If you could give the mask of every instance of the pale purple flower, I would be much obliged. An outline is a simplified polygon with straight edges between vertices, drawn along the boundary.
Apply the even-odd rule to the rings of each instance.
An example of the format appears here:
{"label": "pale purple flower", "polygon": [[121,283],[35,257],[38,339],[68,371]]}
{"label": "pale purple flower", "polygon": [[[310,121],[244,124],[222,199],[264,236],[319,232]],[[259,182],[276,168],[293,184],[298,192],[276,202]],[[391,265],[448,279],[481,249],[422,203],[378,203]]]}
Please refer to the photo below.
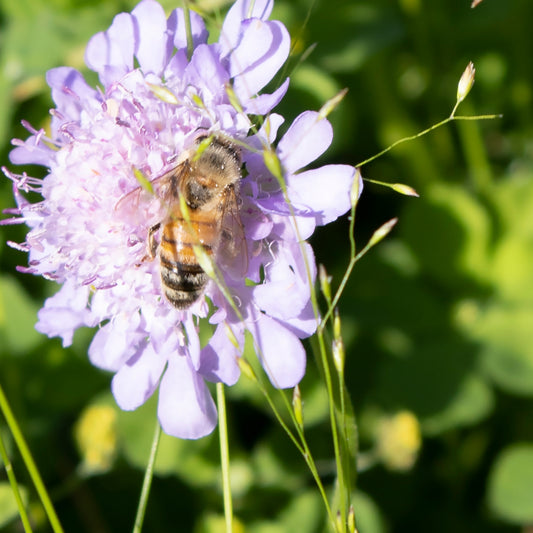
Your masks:
{"label": "pale purple flower", "polygon": [[[350,192],[357,172],[350,166],[334,165],[300,171],[324,152],[333,140],[330,122],[310,110],[299,115],[277,143],[276,152],[284,173],[290,207],[264,162],[263,147],[274,144],[283,118],[271,112],[288,89],[288,78],[273,94],[257,94],[272,80],[288,57],[291,37],[279,21],[269,21],[273,0],[238,0],[228,12],[217,43],[207,44],[207,33],[201,17],[191,12],[194,51],[188,60],[183,10],[175,9],[167,19],[156,0],[143,0],[132,12],[117,15],[109,29],[92,37],[86,52],[86,64],[99,75],[101,88],[91,88],[77,70],[65,67],[53,69],[46,74],[54,102],[50,137],[25,125],[32,135],[25,141],[15,140],[11,158],[13,164],[40,164],[50,170],[43,180],[3,170],[13,183],[18,216],[3,223],[25,222],[30,228],[25,244],[13,245],[29,253],[29,267],[20,269],[61,283],[61,290],[42,307],[36,328],[47,335],[62,337],[64,347],[71,344],[74,331],[81,326],[99,327],[89,348],[90,361],[97,366],[115,373],[111,386],[119,407],[130,411],[140,406],[159,388],[158,416],[165,433],[184,438],[198,438],[211,432],[216,424],[216,408],[204,380],[232,385],[237,382],[246,329],[251,333],[256,351],[272,383],[279,388],[293,387],[305,373],[305,352],[300,340],[314,333],[318,324],[310,299],[316,272],[312,249],[305,241],[317,226],[329,223],[350,209]],[[145,260],[147,231],[153,222],[152,202],[140,202],[137,210],[128,214],[117,208],[123,197],[139,186],[134,169],[153,179],[171,168],[177,155],[190,147],[199,130],[221,133],[242,143],[245,174],[240,190],[240,213],[247,240],[247,271],[244,276],[224,275],[225,282],[240,313],[231,308],[217,284],[210,280],[203,296],[187,310],[177,310],[162,296],[158,260]],[[207,317],[215,330],[208,344],[200,347],[198,319]],[[44,200],[31,205],[20,192],[37,191]],[[258,132],[252,127],[250,116],[265,116],[263,127]],[[240,105],[233,105],[227,89],[231,87]]]}

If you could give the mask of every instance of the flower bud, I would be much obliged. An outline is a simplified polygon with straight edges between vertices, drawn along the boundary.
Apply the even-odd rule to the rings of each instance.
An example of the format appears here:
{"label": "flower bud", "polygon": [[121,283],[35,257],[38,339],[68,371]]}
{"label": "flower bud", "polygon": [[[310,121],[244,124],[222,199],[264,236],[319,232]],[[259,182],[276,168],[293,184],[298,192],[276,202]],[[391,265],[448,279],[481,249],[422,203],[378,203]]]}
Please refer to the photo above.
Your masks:
{"label": "flower bud", "polygon": [[337,533],[341,533],[342,532],[345,530],[344,525],[340,511],[337,511],[335,523],[335,529]]}
{"label": "flower bud", "polygon": [[322,292],[328,303],[331,302],[331,276],[328,276],[327,272],[323,264],[319,264],[319,279],[320,285]]}
{"label": "flower bud", "polygon": [[326,118],[339,104],[347,93],[349,89],[344,88],[332,98],[327,101],[321,108],[318,115],[318,120]]}
{"label": "flower bud", "polygon": [[169,104],[178,105],[180,102],[176,96],[171,90],[164,86],[150,83],[147,83],[148,86],[154,95],[162,101]]}
{"label": "flower bud", "polygon": [[473,62],[469,62],[459,81],[458,85],[457,94],[457,103],[462,102],[466,97],[470,91],[474,83],[475,79],[475,70]]}
{"label": "flower bud", "polygon": [[336,369],[339,374],[342,374],[344,370],[345,356],[345,351],[341,333],[341,322],[339,313],[337,308],[335,309],[333,323],[333,333],[334,339],[332,345],[333,361]]}
{"label": "flower bud", "polygon": [[236,361],[238,361],[238,365],[242,373],[248,377],[251,381],[256,382],[257,382],[257,377],[253,369],[249,363],[242,357],[241,357]]}
{"label": "flower bud", "polygon": [[391,185],[392,189],[397,192],[404,195],[416,197],[419,197],[419,195],[415,189],[407,185],[400,183],[395,183]]}
{"label": "flower bud", "polygon": [[349,509],[348,516],[348,532],[351,533],[357,533],[356,523],[355,518],[355,512],[352,504]]}
{"label": "flower bud", "polygon": [[373,246],[379,242],[388,235],[398,220],[397,218],[393,218],[384,224],[373,233],[367,246],[369,247]]}
{"label": "flower bud", "polygon": [[234,90],[230,83],[225,84],[225,90],[231,105],[238,113],[242,113],[243,111],[242,106],[237,95],[236,95]]}
{"label": "flower bud", "polygon": [[298,385],[296,385],[293,392],[292,404],[296,421],[300,428],[303,428],[303,408],[300,389]]}
{"label": "flower bud", "polygon": [[361,174],[359,168],[356,168],[356,172],[354,178],[354,179],[350,193],[351,205],[354,206],[356,205],[361,193],[361,185],[362,187]]}
{"label": "flower bud", "polygon": [[281,184],[283,181],[283,173],[281,163],[276,153],[272,150],[267,149],[263,151],[263,157],[265,164],[267,168],[271,173]]}
{"label": "flower bud", "polygon": [[342,339],[343,338],[339,338],[334,340],[332,344],[333,361],[336,369],[339,374],[342,374],[344,370],[345,354],[344,345]]}

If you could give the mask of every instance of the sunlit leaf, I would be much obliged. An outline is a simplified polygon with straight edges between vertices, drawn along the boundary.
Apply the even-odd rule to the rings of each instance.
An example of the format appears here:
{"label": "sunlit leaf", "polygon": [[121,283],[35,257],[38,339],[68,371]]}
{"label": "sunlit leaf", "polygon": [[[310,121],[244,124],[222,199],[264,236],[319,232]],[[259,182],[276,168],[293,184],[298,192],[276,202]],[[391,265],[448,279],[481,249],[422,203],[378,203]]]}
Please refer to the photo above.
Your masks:
{"label": "sunlit leaf", "polygon": [[460,385],[447,407],[443,409],[438,413],[424,418],[422,422],[424,433],[429,434],[437,434],[457,426],[473,425],[488,416],[492,410],[494,405],[494,396],[491,388],[479,377],[475,375],[465,376],[465,380]]}
{"label": "sunlit leaf", "polygon": [[473,374],[476,353],[473,344],[444,338],[435,338],[433,342],[427,341],[413,346],[400,358],[384,362],[380,371],[378,394],[381,403],[388,407],[395,407],[399,405],[411,411],[421,420],[424,427],[431,433],[475,423],[487,415],[492,407],[492,395],[484,383]]}
{"label": "sunlit leaf", "polygon": [[312,533],[316,530],[316,526],[324,515],[319,493],[315,490],[308,490],[296,495],[291,500],[288,506],[284,509],[279,518],[280,523],[284,525],[284,530],[288,533],[298,531],[298,533]]}
{"label": "sunlit leaf", "polygon": [[411,203],[402,220],[402,228],[406,240],[418,258],[426,275],[429,274],[448,286],[462,285],[471,280],[483,283],[488,278],[489,246],[491,235],[491,223],[487,212],[465,188],[440,184],[431,187],[418,201]]}
{"label": "sunlit leaf", "polygon": [[357,491],[353,496],[352,503],[355,511],[356,523],[359,533],[384,533],[386,530],[385,524],[380,510],[376,503],[365,493],[361,491]]}
{"label": "sunlit leaf", "polygon": [[483,344],[481,364],[482,368],[491,379],[501,387],[511,393],[533,396],[533,309],[529,306],[512,306],[501,303],[492,305],[482,314],[473,330],[474,337]]}
{"label": "sunlit leaf", "polygon": [[4,338],[2,348],[17,354],[27,352],[43,341],[43,337],[36,331],[34,326],[37,321],[37,313],[39,306],[34,302],[30,298],[27,294],[21,287],[15,278],[8,276],[0,276],[0,337]]}
{"label": "sunlit leaf", "polygon": [[488,501],[491,508],[498,516],[508,522],[519,525],[525,525],[533,522],[533,444],[524,444],[511,445],[501,453],[494,464],[489,478],[488,495]]}

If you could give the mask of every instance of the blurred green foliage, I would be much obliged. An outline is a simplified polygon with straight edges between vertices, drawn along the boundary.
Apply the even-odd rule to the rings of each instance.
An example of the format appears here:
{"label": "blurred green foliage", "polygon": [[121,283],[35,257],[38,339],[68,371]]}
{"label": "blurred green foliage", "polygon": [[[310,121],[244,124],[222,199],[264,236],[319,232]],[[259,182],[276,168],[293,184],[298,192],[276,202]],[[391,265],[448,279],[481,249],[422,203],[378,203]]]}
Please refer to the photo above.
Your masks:
{"label": "blurred green foliage", "polygon": [[[343,87],[350,89],[339,110],[330,115],[336,139],[323,160],[356,164],[400,138],[420,131],[446,117],[454,106],[458,79],[471,59],[477,68],[476,84],[457,114],[503,113],[503,119],[452,124],[398,148],[362,169],[363,175],[376,180],[407,183],[420,193],[421,198],[405,198],[377,185],[367,184],[357,211],[356,238],[360,248],[384,221],[398,215],[400,221],[392,234],[357,265],[340,304],[347,355],[346,377],[360,426],[360,472],[354,500],[360,533],[441,532],[513,532],[533,524],[533,173],[532,116],[533,59],[533,4],[528,0],[486,0],[473,11],[469,1],[427,0],[277,0],[274,15],[288,26],[294,41],[290,66],[291,90],[278,109],[289,121],[306,108],[317,109]],[[131,528],[155,422],[154,400],[134,413],[117,412],[118,454],[112,467],[100,474],[80,475],[81,458],[74,444],[73,429],[85,406],[98,403],[115,406],[109,392],[109,376],[89,366],[86,355],[92,332],[78,331],[72,348],[64,350],[57,339],[48,340],[33,330],[38,308],[55,289],[51,283],[15,272],[16,264],[26,264],[24,255],[5,246],[6,241],[24,241],[24,227],[0,227],[0,379],[54,499],[66,531],[126,531]],[[46,124],[51,101],[44,79],[46,69],[65,64],[84,70],[83,49],[90,35],[107,27],[115,13],[133,8],[135,0],[4,0],[0,7],[0,162],[7,164],[10,138],[24,136],[21,118],[39,126]],[[257,388],[243,379],[228,391],[236,531],[256,533],[317,533],[325,527],[322,505],[305,464],[273,418]],[[223,532],[217,434],[195,443],[162,437],[145,531]],[[311,357],[302,388],[307,435],[324,479],[332,482],[334,470],[323,387]],[[423,440],[415,465],[395,470],[379,456],[382,421],[403,410],[411,413],[420,424]],[[337,286],[349,259],[348,223],[345,218],[317,232],[312,241],[319,261],[325,265]],[[18,532],[8,485],[0,478],[0,528]],[[30,510],[36,531],[49,531],[33,491],[29,490]],[[216,28],[224,2],[198,2]],[[9,181],[0,180],[0,206],[13,206]],[[18,454],[11,453],[19,483],[31,486]],[[392,435],[399,444],[413,442],[408,431]],[[165,9],[175,7],[179,2],[165,0]]]}

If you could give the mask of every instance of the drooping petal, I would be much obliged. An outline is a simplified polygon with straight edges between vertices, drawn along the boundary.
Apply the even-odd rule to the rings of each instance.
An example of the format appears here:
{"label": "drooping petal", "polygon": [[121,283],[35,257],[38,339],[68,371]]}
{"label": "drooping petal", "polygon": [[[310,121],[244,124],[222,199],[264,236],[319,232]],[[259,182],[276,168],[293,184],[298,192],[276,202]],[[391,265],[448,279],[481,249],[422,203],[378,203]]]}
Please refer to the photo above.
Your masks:
{"label": "drooping petal", "polygon": [[279,88],[273,94],[262,94],[249,100],[249,101],[242,103],[243,109],[246,113],[256,115],[267,115],[282,99],[284,97],[289,86],[289,79],[287,78]]}
{"label": "drooping petal", "polygon": [[121,13],[115,17],[110,27],[107,31],[98,33],[92,37],[87,46],[85,56],[85,61],[88,67],[95,72],[99,73],[101,81],[105,84],[117,79],[133,69],[134,38],[134,29],[131,15],[126,13]]}
{"label": "drooping petal", "polygon": [[284,320],[283,323],[286,328],[300,338],[306,338],[314,334],[317,329],[319,322],[319,320],[316,315],[311,300],[307,304],[297,317],[292,317]]}
{"label": "drooping petal", "polygon": [[270,218],[272,219],[273,224],[272,235],[280,239],[299,242],[299,241],[308,239],[314,232],[316,225],[315,220],[311,213],[306,213],[303,215],[298,214],[294,216],[275,214],[271,214]]}
{"label": "drooping petal", "polygon": [[257,311],[253,311],[252,320],[247,322],[247,327],[253,336],[257,351],[264,369],[273,385],[278,388],[287,388],[295,386],[302,378],[305,372],[306,360],[305,350],[297,337],[277,321]]}
{"label": "drooping petal", "polygon": [[[270,316],[283,320],[298,316],[310,300],[311,292],[310,285],[314,283],[316,273],[314,256],[310,246],[306,243],[293,242],[278,246],[273,259],[265,268],[265,282],[253,288],[254,299],[260,309]],[[288,293],[291,298],[285,298]]]}
{"label": "drooping petal", "polygon": [[334,220],[348,211],[351,205],[350,192],[356,173],[355,167],[345,165],[327,165],[322,167],[291,175],[287,180],[288,194],[292,204],[297,208],[302,206],[312,212],[318,225],[324,225]]}
{"label": "drooping petal", "polygon": [[200,354],[200,341],[199,337],[198,332],[194,324],[191,315],[183,321],[183,325],[185,330],[186,336],[186,342],[189,356],[191,360],[192,365],[195,371],[198,371],[201,363]]}
{"label": "drooping petal", "polygon": [[278,155],[286,171],[290,174],[304,167],[318,157],[330,146],[333,136],[333,131],[330,123],[325,119],[321,119],[318,113],[313,111],[306,111],[298,116],[278,144]]}
{"label": "drooping petal", "polygon": [[277,21],[269,22],[264,22],[258,19],[251,19],[245,23],[242,39],[230,56],[230,73],[234,80],[233,88],[237,96],[246,103],[271,80],[285,62],[290,50],[290,37],[285,27]]}
{"label": "drooping petal", "polygon": [[199,45],[195,50],[189,64],[186,69],[186,78],[188,83],[192,86],[197,87],[204,105],[211,105],[217,102],[221,95],[225,96],[224,87],[229,80],[228,72],[223,68],[212,48],[207,45]]}
{"label": "drooping petal", "polygon": [[237,361],[243,350],[236,347],[230,338],[230,334],[234,336],[240,346],[244,346],[244,332],[242,327],[235,325],[231,326],[232,334],[227,330],[230,326],[223,322],[219,324],[209,342],[201,351],[201,364],[198,370],[201,375],[211,382],[222,382],[230,386],[236,383],[239,377],[240,373]]}
{"label": "drooping petal", "polygon": [[215,404],[203,379],[193,368],[189,359],[175,353],[168,361],[168,366],[161,381],[159,391],[158,415],[163,431],[170,435],[185,439],[195,439],[200,438],[212,432],[216,424],[217,416]]}
{"label": "drooping petal", "polygon": [[118,371],[121,367],[135,352],[143,337],[141,332],[137,332],[138,322],[138,315],[128,316],[124,314],[119,314],[108,323],[99,329],[95,335],[89,347],[88,355],[92,364],[105,370],[114,371]]}
{"label": "drooping petal", "polygon": [[261,20],[267,20],[273,8],[273,0],[237,0],[229,10],[225,18],[221,31],[219,40],[221,49],[221,56],[224,57],[236,46],[239,40],[241,31],[241,25],[244,20],[251,18],[257,18]]}
{"label": "drooping petal", "polygon": [[15,147],[9,154],[9,158],[12,163],[16,165],[33,164],[41,165],[45,166],[49,165],[55,151],[40,142],[39,142],[36,136],[30,136],[27,140]]}
{"label": "drooping petal", "polygon": [[166,363],[166,357],[161,353],[156,352],[151,344],[142,343],[134,355],[124,364],[120,368],[113,378],[112,383],[112,392],[120,408],[127,411],[134,410],[144,403],[153,393],[159,384],[160,378]]}
{"label": "drooping petal", "polygon": [[89,292],[88,287],[75,287],[73,283],[66,282],[55,295],[47,299],[44,306],[38,313],[38,322],[35,327],[38,331],[51,337],[58,336],[62,338],[64,347],[70,346],[72,342],[74,331],[81,326],[85,326],[94,325],[87,304],[87,300]]}
{"label": "drooping petal", "polygon": [[173,46],[173,40],[167,32],[167,20],[163,9],[159,3],[154,0],[143,0],[133,9],[132,14],[136,42],[135,51],[135,55],[143,72],[160,75],[168,62]]}
{"label": "drooping petal", "polygon": [[79,121],[82,110],[93,102],[97,103],[100,99],[96,90],[88,86],[82,75],[75,69],[68,67],[58,67],[48,71],[46,75],[46,80],[52,91],[52,97],[61,116],[61,120],[53,116],[53,122],[55,126],[53,131],[54,137],[57,132],[57,122],[63,122],[64,120],[75,121]]}

